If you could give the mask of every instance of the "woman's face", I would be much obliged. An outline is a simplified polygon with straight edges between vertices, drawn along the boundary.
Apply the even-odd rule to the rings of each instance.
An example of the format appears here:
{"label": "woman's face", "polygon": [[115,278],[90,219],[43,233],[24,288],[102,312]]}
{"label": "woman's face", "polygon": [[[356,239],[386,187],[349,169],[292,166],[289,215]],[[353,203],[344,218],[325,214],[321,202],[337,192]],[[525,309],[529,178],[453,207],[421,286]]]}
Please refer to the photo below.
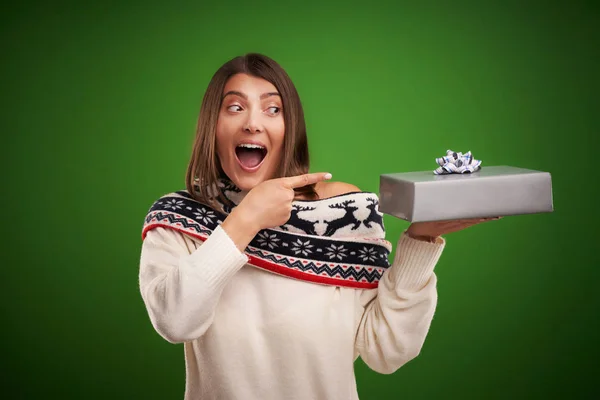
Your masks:
{"label": "woman's face", "polygon": [[224,88],[223,99],[219,115],[216,132],[216,144],[217,152],[222,169],[233,183],[242,190],[249,190],[266,180],[273,178],[281,161],[285,128],[281,98],[275,86],[266,80],[243,74],[236,74],[230,78]]}

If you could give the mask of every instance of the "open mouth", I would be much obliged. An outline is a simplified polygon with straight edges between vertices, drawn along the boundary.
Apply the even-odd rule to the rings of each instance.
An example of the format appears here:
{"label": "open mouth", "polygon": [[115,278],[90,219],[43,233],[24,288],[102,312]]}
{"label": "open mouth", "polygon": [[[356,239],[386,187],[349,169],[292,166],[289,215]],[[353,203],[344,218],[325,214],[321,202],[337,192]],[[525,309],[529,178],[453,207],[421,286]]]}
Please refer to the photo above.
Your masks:
{"label": "open mouth", "polygon": [[253,171],[257,169],[261,165],[265,158],[267,153],[267,149],[264,146],[256,144],[241,144],[236,147],[235,151],[238,161],[243,169],[249,171]]}

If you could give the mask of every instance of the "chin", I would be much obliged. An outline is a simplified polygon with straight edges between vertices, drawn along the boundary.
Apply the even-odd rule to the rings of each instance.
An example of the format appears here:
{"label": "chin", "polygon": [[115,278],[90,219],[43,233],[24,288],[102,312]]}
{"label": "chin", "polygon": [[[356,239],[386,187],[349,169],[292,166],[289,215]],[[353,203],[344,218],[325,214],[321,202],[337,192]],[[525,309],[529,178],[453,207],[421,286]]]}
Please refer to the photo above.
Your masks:
{"label": "chin", "polygon": [[236,170],[232,174],[228,174],[229,179],[234,183],[236,187],[237,187],[243,191],[249,191],[263,182],[269,179],[269,174],[262,171],[257,171],[253,173],[248,173],[243,171]]}
{"label": "chin", "polygon": [[266,179],[261,179],[258,177],[246,177],[242,178],[234,179],[232,181],[237,187],[243,191],[249,191],[264,181]]}

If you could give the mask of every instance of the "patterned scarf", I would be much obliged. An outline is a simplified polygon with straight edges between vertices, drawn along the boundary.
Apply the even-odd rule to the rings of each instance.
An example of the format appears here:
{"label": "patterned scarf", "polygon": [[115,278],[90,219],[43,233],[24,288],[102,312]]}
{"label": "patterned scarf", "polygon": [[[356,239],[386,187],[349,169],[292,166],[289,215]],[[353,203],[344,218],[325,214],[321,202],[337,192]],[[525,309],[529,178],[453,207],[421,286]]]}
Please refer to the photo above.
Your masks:
{"label": "patterned scarf", "polygon": [[[276,228],[261,230],[244,250],[252,266],[291,278],[321,284],[366,289],[376,288],[384,272],[389,266],[388,257],[393,247],[386,239],[382,213],[378,211],[378,197],[373,192],[355,192],[317,200],[294,200],[291,215],[287,223]],[[246,194],[230,183],[219,182],[222,192],[234,205],[230,207],[222,204],[222,210],[216,210],[195,200],[187,191],[183,190],[164,195],[155,202],[148,212],[143,225],[142,241],[149,230],[158,227],[173,229],[191,237],[205,241],[213,231],[240,202]]]}

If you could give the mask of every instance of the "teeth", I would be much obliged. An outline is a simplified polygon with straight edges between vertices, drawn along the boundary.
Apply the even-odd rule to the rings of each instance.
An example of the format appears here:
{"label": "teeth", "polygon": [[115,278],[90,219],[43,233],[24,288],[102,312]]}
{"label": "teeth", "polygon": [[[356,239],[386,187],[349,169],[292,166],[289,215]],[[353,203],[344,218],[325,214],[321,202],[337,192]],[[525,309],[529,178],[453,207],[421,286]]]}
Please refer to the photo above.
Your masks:
{"label": "teeth", "polygon": [[241,147],[253,149],[264,149],[264,147],[259,145],[253,144],[241,144],[237,146],[240,147]]}

